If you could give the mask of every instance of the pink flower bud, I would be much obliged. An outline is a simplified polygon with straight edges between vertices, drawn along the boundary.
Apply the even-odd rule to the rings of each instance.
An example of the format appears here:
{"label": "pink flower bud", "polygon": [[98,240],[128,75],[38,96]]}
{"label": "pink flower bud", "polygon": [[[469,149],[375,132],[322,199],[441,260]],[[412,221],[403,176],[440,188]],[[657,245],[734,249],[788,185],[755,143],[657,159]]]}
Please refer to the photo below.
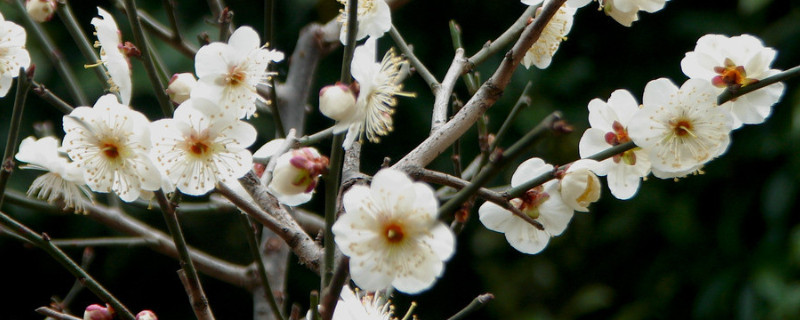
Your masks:
{"label": "pink flower bud", "polygon": [[320,90],[320,97],[319,106],[321,113],[330,118],[339,121],[346,119],[356,112],[355,103],[356,105],[356,95],[351,88],[341,83],[337,83],[334,85],[330,85],[325,87]]}
{"label": "pink flower bud", "polygon": [[172,102],[176,104],[180,104],[189,99],[191,90],[194,88],[197,83],[197,81],[193,74],[189,73],[182,73],[178,74],[174,74],[171,79],[166,90]]}
{"label": "pink flower bud", "polygon": [[144,310],[142,311],[141,311],[137,314],[135,319],[138,320],[156,320],[158,319],[154,312],[150,310]]}
{"label": "pink flower bud", "polygon": [[109,320],[113,319],[113,309],[109,306],[105,307],[97,304],[93,304],[85,308],[83,320]]}
{"label": "pink flower bud", "polygon": [[56,8],[56,0],[26,0],[26,10],[33,20],[39,22],[45,22],[50,20],[55,12]]}
{"label": "pink flower bud", "polygon": [[[326,171],[329,161],[327,157],[320,155],[316,149],[307,147],[301,149],[293,150],[281,156],[277,161],[269,187],[273,191],[280,201],[288,205],[296,205],[308,201],[312,192],[316,186],[320,175]],[[298,197],[294,196],[306,194],[308,196]]]}

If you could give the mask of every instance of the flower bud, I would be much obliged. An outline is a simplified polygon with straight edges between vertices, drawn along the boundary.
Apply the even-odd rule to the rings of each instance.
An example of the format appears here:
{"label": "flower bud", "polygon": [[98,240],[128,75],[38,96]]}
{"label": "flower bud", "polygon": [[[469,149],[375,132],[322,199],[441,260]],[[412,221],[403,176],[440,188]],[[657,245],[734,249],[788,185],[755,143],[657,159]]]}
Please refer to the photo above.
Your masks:
{"label": "flower bud", "polygon": [[334,85],[330,85],[325,87],[320,90],[320,96],[319,107],[322,114],[334,120],[339,121],[346,119],[352,115],[356,110],[355,106],[356,102],[356,95],[351,88],[341,83],[338,82]]}
{"label": "flower bud", "polygon": [[156,320],[158,319],[154,312],[150,310],[144,310],[142,311],[141,311],[137,314],[135,319],[138,320]]}
{"label": "flower bud", "polygon": [[106,306],[106,307],[96,304],[92,304],[85,309],[83,317],[83,320],[113,320],[113,311],[110,307]]}
{"label": "flower bud", "polygon": [[176,104],[180,104],[189,99],[191,90],[194,88],[197,83],[197,81],[193,74],[189,73],[181,73],[179,74],[174,74],[170,80],[166,91],[169,96],[171,101]]}
{"label": "flower bud", "polygon": [[26,11],[34,21],[41,22],[45,22],[50,20],[55,12],[56,8],[56,0],[26,0]]}
{"label": "flower bud", "polygon": [[598,178],[591,170],[597,162],[593,160],[584,160],[577,160],[567,169],[560,182],[560,191],[563,201],[575,211],[588,212],[588,206],[599,199],[602,187]]}
{"label": "flower bud", "polygon": [[297,205],[308,201],[312,192],[316,186],[320,175],[327,170],[328,162],[328,158],[321,155],[316,149],[307,147],[301,149],[289,151],[278,158],[269,187],[274,192],[278,200],[288,205]]}

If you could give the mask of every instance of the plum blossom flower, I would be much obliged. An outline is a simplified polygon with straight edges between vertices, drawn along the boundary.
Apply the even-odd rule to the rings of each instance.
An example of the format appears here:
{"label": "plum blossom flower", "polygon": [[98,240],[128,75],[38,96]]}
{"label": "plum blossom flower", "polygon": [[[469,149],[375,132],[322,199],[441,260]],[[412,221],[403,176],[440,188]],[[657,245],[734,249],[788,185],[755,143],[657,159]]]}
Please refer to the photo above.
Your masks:
{"label": "plum blossom flower", "polygon": [[[598,98],[590,101],[588,106],[589,112],[589,120],[591,127],[584,132],[579,144],[579,150],[581,158],[586,158],[611,147],[631,141],[627,128],[634,113],[640,109],[636,100],[628,90],[616,90],[611,95],[607,103]],[[638,189],[642,178],[648,175],[651,167],[648,155],[645,151],[638,147],[602,161],[593,170],[597,175],[606,176],[609,188],[612,194],[619,199],[624,200],[629,199],[634,196]]]}
{"label": "plum blossom flower", "polygon": [[698,79],[689,79],[679,88],[665,77],[648,82],[645,88],[643,100],[643,107],[632,116],[628,125],[629,137],[640,147],[648,153],[654,176],[661,178],[669,178],[682,177],[700,169],[702,165],[725,152],[730,142],[730,133],[732,129],[732,120],[730,114],[716,104],[717,89],[712,86],[710,82]]}
{"label": "plum blossom flower", "polygon": [[115,317],[115,313],[112,307],[108,305],[104,306],[97,304],[94,304],[87,306],[84,312],[83,316],[83,320],[111,320]]}
{"label": "plum blossom flower", "polygon": [[25,47],[26,39],[26,33],[25,29],[11,21],[6,21],[0,12],[0,97],[4,97],[8,92],[12,84],[12,80],[18,76],[20,68],[27,69],[30,65],[30,55]]}
{"label": "plum blossom flower", "polygon": [[[521,63],[527,68],[533,65],[540,69],[547,68],[550,64],[555,53],[558,49],[562,41],[566,40],[566,36],[569,32],[573,24],[574,16],[576,9],[568,6],[566,4],[561,6],[553,17],[544,28],[539,38],[528,50],[523,58]],[[541,7],[537,11],[537,16],[541,11]]]}
{"label": "plum blossom flower", "polygon": [[581,159],[569,165],[563,175],[559,179],[559,190],[561,194],[561,200],[575,211],[584,212],[589,212],[588,206],[599,199],[602,187],[597,176],[593,172],[598,165],[597,161],[589,159]]}
{"label": "plum blossom flower", "polygon": [[195,57],[195,70],[199,81],[191,93],[191,97],[199,97],[216,102],[226,110],[236,113],[239,118],[248,118],[256,112],[256,100],[265,100],[256,92],[256,86],[267,81],[272,74],[266,70],[269,63],[283,60],[284,54],[276,50],[268,50],[261,45],[259,35],[251,27],[243,26],[234,31],[227,43],[215,42],[200,48]]}
{"label": "plum blossom flower", "polygon": [[36,178],[32,183],[27,192],[29,197],[35,194],[37,198],[45,200],[49,203],[62,200],[65,210],[70,209],[77,213],[85,212],[84,200],[93,200],[93,196],[86,186],[83,176],[83,171],[65,157],[59,154],[60,141],[53,137],[46,137],[39,139],[28,137],[20,143],[19,152],[14,156],[18,160],[29,164],[20,167],[24,169],[36,169],[48,172]]}
{"label": "plum blossom flower", "polygon": [[237,118],[235,114],[220,113],[219,108],[215,103],[201,98],[191,98],[177,108],[172,119],[164,119],[154,122],[151,127],[153,148],[152,155],[159,165],[163,167],[165,173],[181,192],[190,195],[203,195],[215,188],[216,182],[234,183],[252,168],[252,155],[247,148],[255,141],[257,133],[253,126]]}
{"label": "plum blossom flower", "polygon": [[106,68],[111,86],[110,91],[119,93],[122,104],[129,105],[132,93],[131,72],[131,67],[126,50],[131,49],[132,45],[129,43],[123,44],[118,26],[112,15],[98,6],[98,13],[100,17],[96,17],[91,20],[91,24],[95,27],[98,40],[95,44],[95,47],[100,47],[100,56],[103,66]]}
{"label": "plum blossom flower", "polygon": [[668,0],[598,0],[600,4],[600,9],[604,11],[609,16],[624,26],[630,27],[634,21],[638,21],[638,11],[645,11],[651,13],[657,12],[663,8]]}
{"label": "plum blossom flower", "polygon": [[161,175],[149,156],[150,138],[149,122],[143,114],[119,103],[113,94],[107,94],[98,99],[93,107],[78,107],[63,118],[63,126],[66,133],[63,143],[63,147],[70,158],[82,168],[88,186],[95,192],[108,192],[113,190],[123,201],[129,202],[137,199],[143,190],[156,191],[161,185]]}
{"label": "plum blossom flower", "polygon": [[[282,203],[289,206],[296,206],[307,202],[312,198],[313,192],[321,175],[327,171],[329,161],[327,157],[321,155],[316,149],[308,147],[291,150],[280,155],[276,160],[276,164],[273,170],[271,179],[267,187],[270,192]],[[267,143],[254,153],[254,157],[262,159],[275,156],[283,146],[285,139],[276,139]]]}
{"label": "plum blossom flower", "polygon": [[[357,19],[357,23],[358,29],[356,33],[356,41],[363,39],[368,36],[376,39],[382,37],[386,32],[390,30],[392,25],[391,16],[391,11],[385,0],[358,0]],[[337,0],[346,7],[340,11],[339,20],[342,24],[340,35],[340,40],[342,44],[346,44],[346,36],[348,28],[347,17],[348,7],[347,0]]]}
{"label": "plum blossom flower", "polygon": [[344,120],[355,112],[356,102],[356,93],[351,87],[338,82],[336,84],[323,87],[320,91],[319,109],[321,113],[327,117],[337,121]]}
{"label": "plum blossom flower", "polygon": [[355,107],[349,114],[341,114],[342,120],[338,121],[332,130],[336,133],[348,130],[343,145],[344,149],[348,149],[356,139],[361,140],[365,136],[370,142],[379,142],[379,136],[385,135],[393,130],[392,114],[397,103],[396,95],[414,97],[413,93],[402,92],[402,67],[406,60],[401,57],[396,56],[392,48],[387,52],[380,63],[374,61],[377,54],[376,38],[370,37],[363,45],[356,48],[354,54],[351,71],[353,77],[358,83],[360,87]]}
{"label": "plum blossom flower", "polygon": [[391,168],[382,170],[375,174],[370,187],[359,185],[353,186],[343,195],[343,204],[346,212],[333,225],[334,240],[341,251],[350,258],[349,266],[353,281],[360,287],[368,291],[375,291],[384,289],[390,285],[403,292],[411,294],[418,293],[431,287],[438,277],[443,273],[444,261],[448,260],[454,252],[455,239],[451,230],[443,223],[437,220],[438,203],[433,190],[426,184],[414,182],[403,172]]}
{"label": "plum blossom flower", "polygon": [[[775,58],[776,50],[764,46],[761,40],[751,35],[744,35],[729,37],[722,35],[710,34],[699,38],[694,51],[688,52],[681,62],[682,71],[689,77],[709,81],[718,88],[718,94],[728,87],[743,87],[780,72],[776,69],[771,69],[771,65]],[[741,96],[722,105],[732,113],[734,122],[733,129],[739,128],[743,124],[755,124],[762,123],[770,115],[772,105],[779,101],[784,91],[784,84],[779,82]]]}
{"label": "plum blossom flower", "polygon": [[[479,219],[485,227],[493,231],[504,233],[507,240],[512,247],[521,252],[529,254],[536,254],[543,250],[548,243],[550,238],[562,234],[575,212],[562,200],[557,181],[551,180],[542,185],[532,188],[519,197],[511,200],[511,204],[541,224],[544,230],[539,229],[511,212],[491,202],[485,202],[479,209]],[[511,186],[515,187],[544,173],[553,171],[554,167],[538,158],[532,158],[522,163],[512,175]]]}
{"label": "plum blossom flower", "polygon": [[[571,8],[576,8],[574,9],[580,8],[586,5],[592,1],[593,0],[568,0],[564,3]],[[527,5],[529,6],[533,6],[541,4],[544,0],[521,0],[522,3]]]}
{"label": "plum blossom flower", "polygon": [[135,320],[156,320],[158,319],[156,315],[153,311],[149,310],[144,310],[137,313]]}

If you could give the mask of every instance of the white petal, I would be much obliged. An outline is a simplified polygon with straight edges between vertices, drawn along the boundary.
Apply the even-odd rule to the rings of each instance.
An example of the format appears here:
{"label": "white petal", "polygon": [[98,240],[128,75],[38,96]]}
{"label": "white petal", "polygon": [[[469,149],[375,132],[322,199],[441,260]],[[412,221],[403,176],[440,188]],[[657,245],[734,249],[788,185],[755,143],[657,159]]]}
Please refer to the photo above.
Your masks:
{"label": "white petal", "polygon": [[519,165],[517,169],[512,176],[511,183],[512,187],[519,185],[543,174],[551,171],[555,168],[551,165],[545,163],[543,159],[537,158],[532,158],[525,161]]}

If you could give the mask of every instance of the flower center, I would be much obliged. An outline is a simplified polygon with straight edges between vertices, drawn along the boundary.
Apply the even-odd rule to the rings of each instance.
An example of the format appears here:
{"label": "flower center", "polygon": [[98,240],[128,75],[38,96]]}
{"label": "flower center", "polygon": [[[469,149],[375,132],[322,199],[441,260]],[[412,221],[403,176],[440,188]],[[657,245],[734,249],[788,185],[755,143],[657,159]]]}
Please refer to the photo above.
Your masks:
{"label": "flower center", "polygon": [[201,156],[207,152],[209,148],[209,146],[204,143],[199,141],[195,141],[190,147],[190,152],[198,156]]}
{"label": "flower center", "polygon": [[737,66],[731,59],[727,58],[724,61],[724,66],[720,66],[714,67],[714,72],[719,75],[712,78],[712,85],[723,88],[733,86],[740,87],[759,81],[755,79],[748,79],[744,66]]}
{"label": "flower center", "polygon": [[[605,135],[605,141],[610,145],[614,146],[631,141],[626,129],[617,121],[612,122],[612,128],[613,132],[607,132]],[[636,157],[632,149],[613,156],[612,158],[615,163],[619,163],[621,161],[629,165],[635,165],[636,161]]]}
{"label": "flower center", "polygon": [[226,85],[227,84],[231,86],[236,86],[244,82],[246,79],[247,74],[242,70],[241,70],[237,67],[232,67],[231,69],[225,78]]}
{"label": "flower center", "polygon": [[537,219],[540,214],[538,207],[543,203],[549,198],[549,194],[545,193],[543,186],[537,186],[527,191],[522,195],[518,198],[512,199],[511,204],[519,208],[523,212],[533,219]]}
{"label": "flower center", "polygon": [[694,136],[693,131],[693,127],[692,123],[689,119],[682,118],[675,120],[670,120],[669,123],[675,135],[679,137]]}
{"label": "flower center", "polygon": [[118,148],[115,143],[105,142],[107,143],[103,143],[101,149],[103,153],[106,157],[107,158],[111,160],[115,160],[120,157],[119,156],[119,152]]}
{"label": "flower center", "polygon": [[385,231],[384,233],[387,240],[391,243],[397,243],[403,240],[404,236],[404,232],[402,226],[395,223],[390,223],[385,227]]}

